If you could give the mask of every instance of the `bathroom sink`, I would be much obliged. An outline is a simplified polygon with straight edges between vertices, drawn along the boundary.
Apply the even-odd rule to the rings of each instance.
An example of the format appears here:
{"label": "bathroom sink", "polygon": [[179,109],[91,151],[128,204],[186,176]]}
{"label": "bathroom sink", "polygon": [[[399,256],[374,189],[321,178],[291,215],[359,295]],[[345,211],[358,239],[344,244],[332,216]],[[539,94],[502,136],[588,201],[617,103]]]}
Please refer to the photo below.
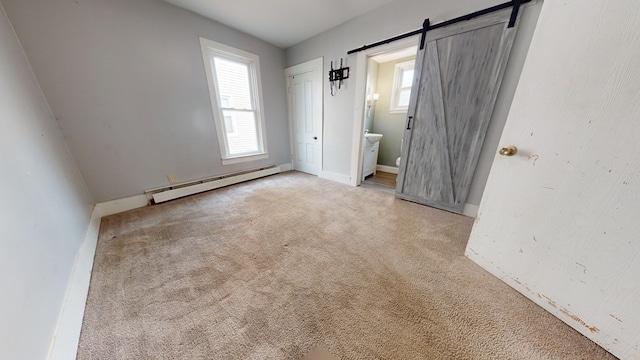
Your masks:
{"label": "bathroom sink", "polygon": [[383,136],[382,134],[371,133],[367,133],[364,135],[366,139],[370,144],[374,144],[380,141]]}

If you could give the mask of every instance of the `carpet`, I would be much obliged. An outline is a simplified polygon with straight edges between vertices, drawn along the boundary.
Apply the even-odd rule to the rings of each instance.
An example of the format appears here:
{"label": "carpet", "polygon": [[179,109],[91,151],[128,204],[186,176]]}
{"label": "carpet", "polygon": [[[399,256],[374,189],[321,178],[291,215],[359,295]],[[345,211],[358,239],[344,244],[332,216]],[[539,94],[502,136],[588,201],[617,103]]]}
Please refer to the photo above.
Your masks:
{"label": "carpet", "polygon": [[104,218],[101,225],[77,359],[300,359],[312,349],[321,346],[339,359],[613,359],[611,355],[463,256],[473,219],[408,202],[370,189],[350,187],[297,172],[290,172]]}

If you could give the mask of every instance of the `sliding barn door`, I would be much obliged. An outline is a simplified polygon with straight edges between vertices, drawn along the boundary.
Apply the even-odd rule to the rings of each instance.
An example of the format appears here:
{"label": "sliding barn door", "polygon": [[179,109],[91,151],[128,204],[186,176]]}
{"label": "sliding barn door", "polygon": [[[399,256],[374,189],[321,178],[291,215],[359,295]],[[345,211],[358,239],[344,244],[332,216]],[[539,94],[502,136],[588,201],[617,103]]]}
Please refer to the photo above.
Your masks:
{"label": "sliding barn door", "polygon": [[415,76],[404,138],[404,145],[396,190],[397,197],[454,212],[461,213],[467,197],[479,155],[492,113],[517,26],[508,27],[511,11],[504,11],[427,32],[424,49],[418,51],[415,69]]}

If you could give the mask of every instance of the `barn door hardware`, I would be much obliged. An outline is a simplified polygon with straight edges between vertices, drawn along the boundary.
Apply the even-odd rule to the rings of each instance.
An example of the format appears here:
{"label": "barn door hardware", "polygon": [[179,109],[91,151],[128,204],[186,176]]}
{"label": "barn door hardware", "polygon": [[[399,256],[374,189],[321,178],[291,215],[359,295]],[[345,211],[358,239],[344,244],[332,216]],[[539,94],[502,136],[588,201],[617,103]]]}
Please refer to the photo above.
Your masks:
{"label": "barn door hardware", "polygon": [[362,46],[362,47],[348,51],[347,54],[349,55],[375,47],[386,44],[409,37],[417,35],[422,35],[421,42],[421,49],[423,48],[427,31],[433,30],[460,22],[470,20],[476,17],[508,8],[512,8],[511,17],[509,23],[508,28],[513,28],[516,22],[521,6],[532,1],[533,0],[513,0],[511,1],[500,4],[462,16],[446,21],[435,24],[430,24],[429,19],[425,20],[422,28],[371,44]]}

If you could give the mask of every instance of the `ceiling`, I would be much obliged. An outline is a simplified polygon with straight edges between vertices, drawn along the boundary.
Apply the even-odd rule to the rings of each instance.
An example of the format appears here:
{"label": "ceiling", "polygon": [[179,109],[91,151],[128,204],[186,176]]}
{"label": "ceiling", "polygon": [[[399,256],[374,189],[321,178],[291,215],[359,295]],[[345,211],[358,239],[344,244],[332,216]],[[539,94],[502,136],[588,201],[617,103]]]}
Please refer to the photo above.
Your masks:
{"label": "ceiling", "polygon": [[393,0],[247,0],[224,1],[220,0],[163,0],[167,2],[199,14],[231,27],[249,34],[282,48],[286,48],[387,3]]}

